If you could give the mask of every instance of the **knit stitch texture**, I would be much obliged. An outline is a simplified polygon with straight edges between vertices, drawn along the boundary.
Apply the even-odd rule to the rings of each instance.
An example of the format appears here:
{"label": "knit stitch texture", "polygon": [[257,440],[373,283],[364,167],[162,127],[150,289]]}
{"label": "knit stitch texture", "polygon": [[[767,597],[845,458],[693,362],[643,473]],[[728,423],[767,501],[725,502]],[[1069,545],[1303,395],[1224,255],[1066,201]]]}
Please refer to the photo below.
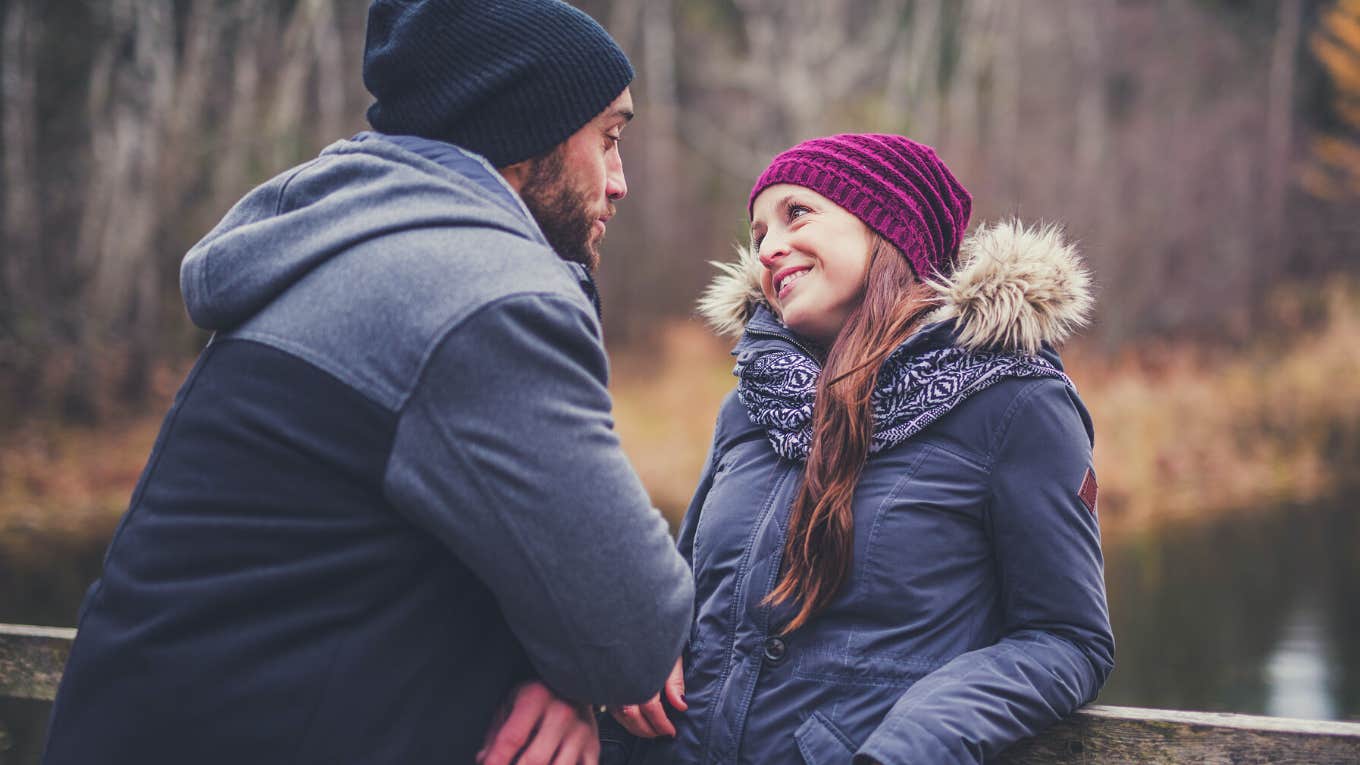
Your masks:
{"label": "knit stitch texture", "polygon": [[971,196],[930,147],[900,136],[885,134],[842,134],[805,141],[776,156],[755,183],[748,200],[748,214],[760,193],[771,185],[788,183],[809,188],[837,203],[903,252],[919,279],[947,277],[954,269],[971,210]]}

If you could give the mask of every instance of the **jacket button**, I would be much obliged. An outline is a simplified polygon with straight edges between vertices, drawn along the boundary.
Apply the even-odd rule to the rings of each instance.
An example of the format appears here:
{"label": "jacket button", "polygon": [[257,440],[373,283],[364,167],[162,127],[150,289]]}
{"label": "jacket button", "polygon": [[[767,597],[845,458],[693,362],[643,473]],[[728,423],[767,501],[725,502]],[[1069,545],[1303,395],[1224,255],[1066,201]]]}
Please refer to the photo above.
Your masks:
{"label": "jacket button", "polygon": [[766,640],[764,644],[764,657],[767,663],[774,665],[781,663],[787,657],[787,647],[785,641],[777,637],[773,637]]}

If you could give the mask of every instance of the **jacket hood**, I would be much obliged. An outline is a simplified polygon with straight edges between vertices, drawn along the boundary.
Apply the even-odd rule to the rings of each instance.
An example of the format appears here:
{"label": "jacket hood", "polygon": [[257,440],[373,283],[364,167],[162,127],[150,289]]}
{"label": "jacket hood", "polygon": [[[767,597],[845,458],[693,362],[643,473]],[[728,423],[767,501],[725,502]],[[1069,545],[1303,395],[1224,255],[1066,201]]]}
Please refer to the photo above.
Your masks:
{"label": "jacket hood", "polygon": [[[1074,246],[1064,240],[1061,229],[1052,225],[1028,227],[1014,219],[979,228],[961,243],[958,267],[950,277],[929,282],[941,305],[928,319],[928,323],[953,319],[956,343],[969,350],[999,350],[1035,353],[1045,344],[1059,344],[1087,323],[1093,303],[1091,278]],[[739,245],[735,262],[713,262],[719,272],[698,301],[698,310],[717,333],[740,337],[758,306],[767,305],[759,284],[763,268],[752,250]]]}
{"label": "jacket hood", "polygon": [[493,168],[479,156],[448,147],[460,157],[446,166],[425,158],[378,134],[367,133],[331,145],[315,160],[284,173],[251,191],[183,259],[180,276],[181,289],[191,321],[210,331],[229,330],[248,320],[291,286],[346,250],[368,239],[409,229],[470,226],[496,228],[547,245],[544,238],[520,199]]}

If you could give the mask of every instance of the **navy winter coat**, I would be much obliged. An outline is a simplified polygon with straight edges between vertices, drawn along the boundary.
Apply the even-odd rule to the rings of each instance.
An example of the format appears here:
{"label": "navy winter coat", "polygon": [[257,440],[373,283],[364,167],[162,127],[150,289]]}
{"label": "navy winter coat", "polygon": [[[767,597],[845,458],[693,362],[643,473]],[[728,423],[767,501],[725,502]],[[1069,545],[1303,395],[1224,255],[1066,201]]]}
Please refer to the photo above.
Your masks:
{"label": "navy winter coat", "polygon": [[511,685],[534,674],[564,696],[590,703],[624,703],[645,699],[660,687],[683,643],[693,604],[690,575],[613,432],[599,324],[578,268],[559,259],[512,188],[483,158],[439,142],[364,134],[256,188],[190,253],[181,273],[187,308],[196,323],[216,333],[178,394],[107,556],[102,578],[90,591],[53,713],[45,765],[470,763]]}
{"label": "navy winter coat", "polygon": [[[851,575],[829,608],[786,638],[777,634],[795,610],[760,605],[778,580],[786,520],[805,465],[781,458],[733,394],[722,405],[706,470],[681,528],[679,546],[696,575],[696,617],[684,655],[687,713],[674,712],[677,738],[635,741],[610,720],[603,721],[604,762],[661,763],[887,763],[978,763],[1092,700],[1113,666],[1113,643],[1106,607],[1091,457],[1093,425],[1078,396],[1060,379],[1007,379],[964,400],[938,421],[905,442],[870,457],[854,496],[854,549]],[[923,351],[961,342],[998,347],[1007,328],[1020,348],[1058,339],[1088,300],[1072,254],[1050,231],[1038,234],[1004,226],[982,233],[965,245],[970,264],[954,278],[955,291],[976,279],[1032,289],[1077,283],[1058,312],[1025,331],[1002,306],[956,301],[907,344]],[[764,311],[755,314],[734,352],[740,359],[797,340]],[[1058,357],[1045,346],[1044,357],[1059,366]]]}

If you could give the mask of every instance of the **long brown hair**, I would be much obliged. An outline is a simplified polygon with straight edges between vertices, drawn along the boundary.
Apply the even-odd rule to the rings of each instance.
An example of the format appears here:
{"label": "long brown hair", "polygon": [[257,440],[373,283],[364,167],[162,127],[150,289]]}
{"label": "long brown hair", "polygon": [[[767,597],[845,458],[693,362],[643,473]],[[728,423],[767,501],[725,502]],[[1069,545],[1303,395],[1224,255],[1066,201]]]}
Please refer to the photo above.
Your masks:
{"label": "long brown hair", "polygon": [[851,314],[829,349],[816,389],[811,444],[803,481],[792,504],[786,536],[781,579],[764,603],[798,602],[799,611],[783,630],[785,635],[804,625],[831,602],[848,576],[853,555],[853,495],[869,453],[873,430],[871,393],[881,365],[888,355],[919,326],[927,314],[937,306],[933,290],[916,278],[904,254],[875,233],[871,249],[863,301]]}

